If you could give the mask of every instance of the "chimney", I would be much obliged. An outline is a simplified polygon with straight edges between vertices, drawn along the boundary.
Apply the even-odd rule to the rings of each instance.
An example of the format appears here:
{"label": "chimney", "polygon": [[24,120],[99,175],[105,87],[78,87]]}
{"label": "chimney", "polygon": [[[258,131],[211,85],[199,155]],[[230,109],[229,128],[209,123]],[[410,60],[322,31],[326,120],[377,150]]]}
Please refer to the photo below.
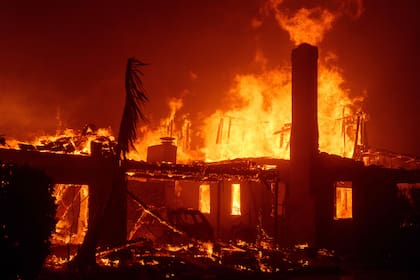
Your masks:
{"label": "chimney", "polygon": [[152,163],[159,163],[163,162],[172,163],[176,163],[176,159],[177,147],[173,144],[174,138],[172,137],[161,137],[161,144],[152,146],[149,146],[147,150],[147,162]]}
{"label": "chimney", "polygon": [[318,51],[317,47],[304,43],[292,50],[291,61],[292,59],[292,121],[290,151],[290,178],[286,209],[286,239],[290,245],[306,243],[313,245],[316,239],[315,215],[316,215],[313,181],[313,173],[315,164],[315,160],[318,154],[318,132],[317,109],[317,69]]}

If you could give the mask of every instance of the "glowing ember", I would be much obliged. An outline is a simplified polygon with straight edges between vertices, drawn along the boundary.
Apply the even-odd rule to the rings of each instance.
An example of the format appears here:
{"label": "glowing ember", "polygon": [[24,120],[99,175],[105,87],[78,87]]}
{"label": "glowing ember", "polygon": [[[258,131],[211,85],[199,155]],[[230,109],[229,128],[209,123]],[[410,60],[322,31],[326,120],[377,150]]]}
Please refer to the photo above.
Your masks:
{"label": "glowing ember", "polygon": [[214,246],[212,242],[206,242],[202,245],[206,248],[207,255],[209,258],[213,258],[213,246]]}
{"label": "glowing ember", "polygon": [[241,209],[240,190],[240,184],[232,184],[231,187],[231,215],[241,215]]}

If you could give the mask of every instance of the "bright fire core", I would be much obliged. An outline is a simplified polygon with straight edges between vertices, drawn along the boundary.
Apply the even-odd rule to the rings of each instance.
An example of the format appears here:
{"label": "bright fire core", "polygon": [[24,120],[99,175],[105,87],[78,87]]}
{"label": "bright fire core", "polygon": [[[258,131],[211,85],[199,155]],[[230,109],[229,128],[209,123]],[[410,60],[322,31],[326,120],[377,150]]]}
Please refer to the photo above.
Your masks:
{"label": "bright fire core", "polygon": [[199,186],[199,210],[203,213],[209,214],[210,212],[210,185],[206,184],[204,184]]}
{"label": "bright fire core", "polygon": [[240,184],[239,184],[236,183],[231,185],[231,215],[241,215],[241,203],[240,188]]}

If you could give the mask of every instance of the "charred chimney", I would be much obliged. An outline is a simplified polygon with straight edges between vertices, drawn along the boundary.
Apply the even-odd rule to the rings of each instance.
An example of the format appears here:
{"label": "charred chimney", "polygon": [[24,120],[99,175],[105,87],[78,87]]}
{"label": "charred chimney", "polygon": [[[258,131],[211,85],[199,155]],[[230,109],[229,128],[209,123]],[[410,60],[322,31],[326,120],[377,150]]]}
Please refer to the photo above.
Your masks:
{"label": "charred chimney", "polygon": [[292,59],[292,121],[290,151],[290,183],[287,200],[286,225],[286,239],[291,243],[301,243],[306,242],[311,243],[315,242],[315,205],[313,181],[313,176],[315,161],[318,154],[318,132],[317,109],[317,83],[318,73],[317,69],[318,51],[317,47],[304,43],[292,50],[291,61]]}

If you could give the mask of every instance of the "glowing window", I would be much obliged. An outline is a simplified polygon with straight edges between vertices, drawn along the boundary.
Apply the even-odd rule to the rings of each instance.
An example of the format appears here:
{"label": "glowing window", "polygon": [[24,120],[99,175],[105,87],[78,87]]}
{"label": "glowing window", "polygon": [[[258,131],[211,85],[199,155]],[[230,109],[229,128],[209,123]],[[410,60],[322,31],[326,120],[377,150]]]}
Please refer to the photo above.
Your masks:
{"label": "glowing window", "polygon": [[209,214],[210,212],[210,185],[204,184],[199,186],[199,208],[200,212]]}
{"label": "glowing window", "polygon": [[231,215],[241,215],[241,210],[240,191],[240,184],[232,184],[231,187]]}
{"label": "glowing window", "polygon": [[335,214],[334,219],[351,219],[352,217],[352,182],[346,181],[340,181],[335,183]]}

